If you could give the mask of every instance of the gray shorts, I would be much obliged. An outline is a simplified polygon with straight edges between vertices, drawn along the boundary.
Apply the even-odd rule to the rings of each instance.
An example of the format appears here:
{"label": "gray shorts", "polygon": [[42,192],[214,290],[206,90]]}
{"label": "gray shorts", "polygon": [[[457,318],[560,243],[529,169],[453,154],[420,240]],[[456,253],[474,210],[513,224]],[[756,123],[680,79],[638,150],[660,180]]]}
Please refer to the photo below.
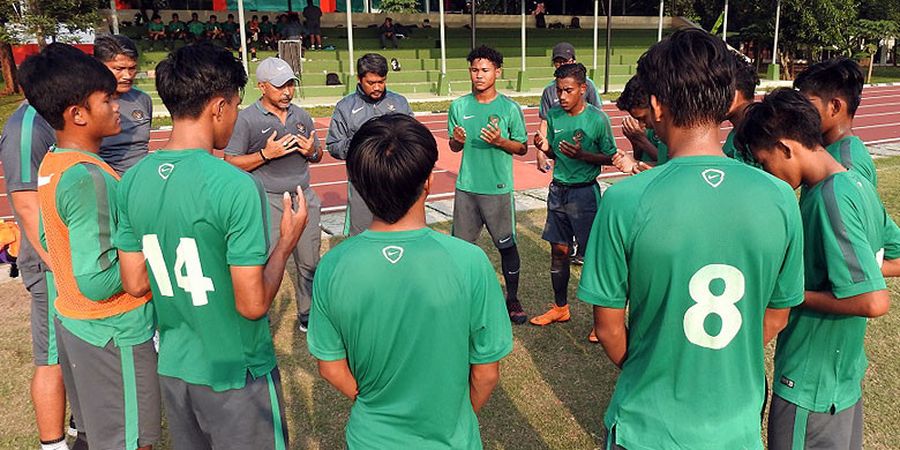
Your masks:
{"label": "gray shorts", "polygon": [[[321,239],[320,225],[321,213],[321,203],[315,192],[308,187],[304,191],[308,212],[308,222],[300,239],[292,252],[294,267],[294,271],[290,272],[295,290],[295,295],[298,315],[308,315],[310,310],[313,278],[320,259]],[[270,210],[270,254],[274,249],[280,233],[280,224],[283,214],[282,194],[267,193]],[[292,193],[292,199],[296,207],[296,193]]]}
{"label": "gray shorts", "polygon": [[157,444],[160,437],[160,394],[157,370],[157,357],[152,338],[139,345],[116,347],[112,340],[102,349],[80,339],[69,331],[56,319],[57,338],[66,393],[79,430],[86,434],[88,446],[93,450],[129,449]]}
{"label": "gray shorts", "polygon": [[347,208],[345,213],[344,234],[348,236],[354,236],[366,230],[371,224],[374,217],[362,197],[352,184],[348,181],[348,195]]}
{"label": "gray shorts", "polygon": [[457,189],[455,193],[452,230],[452,235],[469,242],[474,243],[478,238],[482,229],[486,226],[494,244],[499,250],[516,246],[515,214],[515,205],[513,193],[491,195],[470,193]]}
{"label": "gray shorts", "polygon": [[254,379],[248,373],[247,382],[243,388],[217,392],[207,386],[191,384],[177,378],[160,376],[160,382],[173,449],[208,450],[214,449],[249,450],[282,450],[288,448],[288,433],[283,404],[280,374],[277,367],[267,375]]}
{"label": "gray shorts", "polygon": [[46,268],[40,263],[37,267],[20,267],[20,271],[24,285],[31,295],[31,317],[30,315],[33,354],[33,361],[36,366],[47,366],[59,364],[54,317],[54,310],[49,303],[50,291],[54,291],[52,296],[55,300],[55,289],[48,290]]}
{"label": "gray shorts", "polygon": [[587,247],[587,242],[598,208],[600,197],[600,189],[595,181],[585,186],[566,186],[553,182],[549,188],[547,202],[547,217],[542,238],[551,243],[568,245],[574,241],[582,249]]}
{"label": "gray shorts", "polygon": [[863,431],[863,402],[861,398],[855,405],[838,412],[812,412],[783,399],[777,395],[773,395],[769,414],[768,429],[768,449],[773,450],[857,450],[862,449]]}

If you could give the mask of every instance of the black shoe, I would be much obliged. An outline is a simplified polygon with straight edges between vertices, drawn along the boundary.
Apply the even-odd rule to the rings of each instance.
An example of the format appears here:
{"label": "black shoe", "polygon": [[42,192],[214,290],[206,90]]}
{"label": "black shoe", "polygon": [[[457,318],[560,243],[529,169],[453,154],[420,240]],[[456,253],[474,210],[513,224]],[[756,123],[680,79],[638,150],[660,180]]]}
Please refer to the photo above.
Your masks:
{"label": "black shoe", "polygon": [[516,299],[511,300],[507,300],[506,305],[508,313],[510,320],[513,324],[519,325],[524,324],[527,320],[527,316],[522,308],[521,303]]}
{"label": "black shoe", "polygon": [[304,333],[308,332],[309,314],[301,314],[298,318],[298,330]]}

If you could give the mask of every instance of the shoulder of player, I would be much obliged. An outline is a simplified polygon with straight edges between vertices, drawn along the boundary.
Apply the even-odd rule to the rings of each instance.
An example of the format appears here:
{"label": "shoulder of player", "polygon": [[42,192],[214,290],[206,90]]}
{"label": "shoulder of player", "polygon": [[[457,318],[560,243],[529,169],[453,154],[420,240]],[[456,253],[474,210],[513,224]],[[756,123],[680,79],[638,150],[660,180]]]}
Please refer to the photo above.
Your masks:
{"label": "shoulder of player", "polygon": [[472,93],[467,93],[451,101],[451,107],[455,107],[453,106],[459,107],[459,105],[462,105],[471,101],[475,99]]}

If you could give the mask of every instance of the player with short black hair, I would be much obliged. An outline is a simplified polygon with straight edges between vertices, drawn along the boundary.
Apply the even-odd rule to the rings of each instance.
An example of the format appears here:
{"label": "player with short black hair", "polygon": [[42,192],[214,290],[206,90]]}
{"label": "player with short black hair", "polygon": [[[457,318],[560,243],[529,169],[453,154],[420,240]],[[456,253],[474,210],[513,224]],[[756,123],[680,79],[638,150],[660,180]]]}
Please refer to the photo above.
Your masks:
{"label": "player with short black hair", "polygon": [[760,414],[765,396],[764,345],[785,326],[791,307],[803,302],[802,225],[793,189],[779,179],[723,155],[718,129],[730,107],[735,92],[733,58],[722,40],[700,29],[681,29],[654,45],[638,60],[637,75],[650,96],[653,126],[669,147],[669,163],[617,182],[605,191],[590,238],[577,297],[594,305],[594,329],[610,360],[622,369],[604,420],[610,448],[762,448]]}
{"label": "player with short black hair", "polygon": [[[28,79],[25,91],[29,104],[56,129],[56,146],[44,156],[39,171],[38,194],[41,211],[41,243],[49,255],[53,271],[48,283],[56,312],[55,325],[59,359],[73,415],[91,448],[149,449],[160,437],[159,385],[156,373],[157,358],[152,339],[156,327],[149,295],[131,295],[123,291],[116,249],[111,240],[118,227],[118,210],[115,200],[119,176],[98,156],[102,139],[120,132],[118,105],[115,99],[117,83],[111,72],[97,60],[77,50],[59,51],[49,48],[23,62],[20,74]],[[72,73],[80,74],[73,81]]]}
{"label": "player with short black hair", "polygon": [[768,425],[768,446],[774,450],[798,448],[862,448],[863,424],[862,383],[867,364],[864,343],[868,318],[884,315],[889,311],[890,296],[884,276],[900,276],[900,231],[885,210],[874,187],[859,173],[847,170],[824,149],[820,129],[820,118],[817,110],[801,93],[782,87],[767,95],[762,102],[750,106],[737,133],[737,140],[743,149],[752,153],[765,169],[795,187],[803,187],[799,202],[804,230],[805,295],[803,303],[792,311],[787,326],[778,336],[775,358],[774,385]]}
{"label": "player with short black hair", "polygon": [[729,133],[723,146],[723,151],[726,155],[756,167],[760,167],[755,160],[744,158],[749,155],[739,152],[733,141],[737,130],[743,120],[746,108],[754,102],[756,86],[760,85],[760,80],[756,68],[748,59],[736,51],[732,51],[735,67],[735,84],[736,90],[734,99],[726,119],[732,124],[733,128]]}
{"label": "player with short black hair", "polygon": [[242,64],[228,50],[204,44],[179,48],[156,66],[156,85],[163,102],[174,117],[170,141],[125,173],[116,199],[120,209],[120,228],[116,236],[125,290],[134,294],[153,292],[159,325],[159,383],[174,448],[284,449],[289,445],[279,375],[267,314],[283,278],[285,265],[307,222],[303,192],[297,187],[297,211],[292,208],[290,194],[283,192],[280,237],[273,251],[269,252],[268,209],[264,189],[251,175],[210,154],[215,149],[227,146],[236,120],[246,77]]}
{"label": "player with short black hair", "polygon": [[[630,115],[623,119],[623,133],[632,145],[633,153],[633,159],[648,164],[664,164],[668,159],[668,149],[665,143],[661,141],[654,131],[651,117],[650,100],[649,95],[638,77],[634,76],[626,84],[616,103],[617,109],[626,112]],[[628,174],[634,171],[621,168]]]}
{"label": "player with short black hair", "polygon": [[476,412],[486,403],[499,379],[499,361],[512,351],[512,331],[503,306],[503,294],[489,260],[479,247],[427,228],[425,202],[434,182],[433,169],[438,157],[437,144],[430,130],[407,114],[389,114],[368,121],[354,134],[347,162],[349,177],[375,216],[369,229],[343,242],[323,257],[314,282],[314,299],[307,345],[318,362],[319,374],[354,403],[345,432],[348,448],[482,448]]}
{"label": "player with short black hair", "polygon": [[853,119],[860,104],[864,81],[864,76],[858,64],[854,61],[841,57],[812,65],[798,75],[794,82],[794,87],[804,94],[818,110],[822,121],[822,131],[827,151],[846,168],[858,172],[871,183],[877,187],[877,175],[872,158],[864,143],[852,131]]}
{"label": "player with short black hair", "polygon": [[[560,66],[555,73],[559,106],[552,108],[548,114],[547,141],[537,132],[534,137],[535,146],[556,162],[547,198],[547,218],[542,237],[550,243],[551,249],[550,277],[554,293],[555,304],[545,313],[530,320],[532,324],[541,326],[571,320],[567,296],[570,273],[570,246],[573,241],[581,248],[588,248],[588,239],[600,199],[600,188],[596,181],[603,164],[611,164],[616,147],[608,116],[598,108],[587,103],[583,97],[587,88],[585,66],[577,63]],[[593,330],[588,339],[597,342]]]}
{"label": "player with short black hair", "polygon": [[[355,92],[348,95],[339,101],[335,107],[326,140],[326,148],[333,157],[342,160],[346,160],[352,148],[350,143],[355,133],[364,123],[373,118],[388,114],[398,113],[412,116],[413,113],[406,98],[399,94],[387,89],[386,82],[388,71],[388,63],[384,56],[374,53],[368,53],[359,58],[356,64],[358,85]],[[372,213],[355,188],[352,182],[348,182],[348,198],[343,230],[345,235],[355,235],[365,230],[372,221]]]}
{"label": "player with short black hair", "polygon": [[515,208],[513,193],[513,155],[524,155],[527,151],[527,133],[523,114],[518,104],[496,90],[495,81],[502,73],[503,56],[492,48],[481,46],[472,50],[467,57],[473,92],[452,101],[448,114],[449,146],[453,152],[463,152],[455,190],[452,235],[475,243],[483,228],[487,228],[496,247],[500,251],[502,269],[507,291],[507,307],[510,319],[518,325],[528,320],[517,297],[519,279],[520,259],[516,243]]}

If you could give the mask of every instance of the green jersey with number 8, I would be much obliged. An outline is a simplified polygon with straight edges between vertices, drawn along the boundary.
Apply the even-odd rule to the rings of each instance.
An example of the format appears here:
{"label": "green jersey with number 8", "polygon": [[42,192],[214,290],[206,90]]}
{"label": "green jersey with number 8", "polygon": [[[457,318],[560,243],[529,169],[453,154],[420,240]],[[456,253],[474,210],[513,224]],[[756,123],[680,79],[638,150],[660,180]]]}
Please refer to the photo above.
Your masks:
{"label": "green jersey with number 8", "polygon": [[119,227],[115,241],[118,248],[126,252],[142,251],[147,262],[160,334],[158,371],[162,375],[177,378],[189,383],[209,386],[216,391],[243,388],[249,372],[255,378],[268,374],[277,365],[267,318],[253,321],[243,317],[236,310],[230,266],[261,266],[267,262],[268,236],[268,207],[262,187],[248,174],[201,150],[154,152],[127,172],[120,182],[118,191]]}
{"label": "green jersey with number 8", "polygon": [[617,444],[629,449],[687,448],[696,449],[761,449],[760,414],[765,396],[763,322],[766,308],[790,308],[803,300],[803,231],[795,195],[788,185],[768,174],[731,159],[711,155],[674,158],[666,164],[613,185],[604,193],[589,241],[578,297],[594,305],[618,309],[629,307],[627,355],[605,418],[606,428],[615,430]]}

